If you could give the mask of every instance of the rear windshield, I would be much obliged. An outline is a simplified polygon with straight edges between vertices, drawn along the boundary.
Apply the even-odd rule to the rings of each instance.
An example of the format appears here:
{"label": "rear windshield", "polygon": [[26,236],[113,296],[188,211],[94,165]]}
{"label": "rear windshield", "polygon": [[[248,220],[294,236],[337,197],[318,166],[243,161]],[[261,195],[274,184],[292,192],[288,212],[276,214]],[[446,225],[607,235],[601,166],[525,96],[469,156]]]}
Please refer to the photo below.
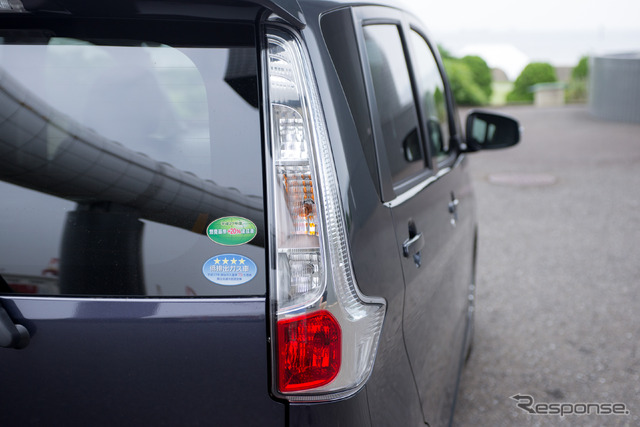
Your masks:
{"label": "rear windshield", "polygon": [[233,24],[217,32],[215,23],[128,22],[128,32],[116,23],[42,20],[32,25],[26,20],[0,28],[0,276],[0,293],[61,295],[202,296],[265,295],[263,180],[256,40],[252,25]]}

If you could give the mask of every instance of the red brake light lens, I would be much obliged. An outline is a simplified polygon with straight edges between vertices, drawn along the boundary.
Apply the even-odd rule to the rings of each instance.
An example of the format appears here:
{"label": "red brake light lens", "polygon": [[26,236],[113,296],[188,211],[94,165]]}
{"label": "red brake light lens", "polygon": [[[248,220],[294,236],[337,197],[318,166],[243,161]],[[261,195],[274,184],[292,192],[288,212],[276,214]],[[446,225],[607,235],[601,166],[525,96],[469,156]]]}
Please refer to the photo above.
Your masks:
{"label": "red brake light lens", "polygon": [[335,378],[340,370],[341,360],[341,331],[337,320],[325,309],[311,314],[282,320],[277,322],[279,355],[278,362],[278,381],[280,392],[287,392],[311,389],[327,384]]}

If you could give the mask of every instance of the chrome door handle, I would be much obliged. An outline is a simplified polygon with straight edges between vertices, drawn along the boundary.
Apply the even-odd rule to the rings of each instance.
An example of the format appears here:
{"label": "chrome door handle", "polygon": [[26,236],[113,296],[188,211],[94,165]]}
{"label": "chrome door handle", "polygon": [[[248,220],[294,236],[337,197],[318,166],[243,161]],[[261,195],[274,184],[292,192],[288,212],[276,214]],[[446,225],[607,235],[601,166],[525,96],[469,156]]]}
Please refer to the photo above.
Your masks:
{"label": "chrome door handle", "polygon": [[458,199],[456,199],[454,198],[449,204],[449,212],[452,214],[456,214],[457,210],[457,207],[459,203]]}
{"label": "chrome door handle", "polygon": [[455,196],[453,192],[451,194],[451,200],[448,205],[448,208],[449,212],[452,216],[450,220],[451,225],[455,227],[458,219],[458,215],[457,210],[459,203],[459,201]]}
{"label": "chrome door handle", "polygon": [[422,233],[418,233],[418,234],[411,238],[406,240],[403,244],[403,253],[404,257],[410,258],[418,253],[424,246],[424,239]]}

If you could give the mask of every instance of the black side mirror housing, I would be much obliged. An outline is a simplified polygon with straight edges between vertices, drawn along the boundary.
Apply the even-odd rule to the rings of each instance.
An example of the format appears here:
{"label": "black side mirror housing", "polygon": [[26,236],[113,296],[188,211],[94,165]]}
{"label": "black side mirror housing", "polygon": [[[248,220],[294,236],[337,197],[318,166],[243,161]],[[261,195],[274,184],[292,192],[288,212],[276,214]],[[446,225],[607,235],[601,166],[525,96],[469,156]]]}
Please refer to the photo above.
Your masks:
{"label": "black side mirror housing", "polygon": [[517,120],[509,116],[497,113],[479,110],[472,110],[468,115],[466,121],[466,151],[471,152],[488,149],[499,149],[513,146],[519,142],[521,133],[520,126]]}

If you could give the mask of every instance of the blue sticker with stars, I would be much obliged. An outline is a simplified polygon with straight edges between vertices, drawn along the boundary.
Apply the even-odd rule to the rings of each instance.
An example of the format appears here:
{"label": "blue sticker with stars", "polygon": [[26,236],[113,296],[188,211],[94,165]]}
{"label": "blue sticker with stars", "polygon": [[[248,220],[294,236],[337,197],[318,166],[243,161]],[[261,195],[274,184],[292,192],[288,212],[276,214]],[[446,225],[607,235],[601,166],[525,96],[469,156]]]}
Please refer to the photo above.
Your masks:
{"label": "blue sticker with stars", "polygon": [[256,276],[257,272],[257,266],[252,260],[244,256],[236,254],[222,254],[211,258],[204,263],[203,270],[204,276],[210,281],[217,284],[227,286],[234,286],[243,284],[248,282]]}

